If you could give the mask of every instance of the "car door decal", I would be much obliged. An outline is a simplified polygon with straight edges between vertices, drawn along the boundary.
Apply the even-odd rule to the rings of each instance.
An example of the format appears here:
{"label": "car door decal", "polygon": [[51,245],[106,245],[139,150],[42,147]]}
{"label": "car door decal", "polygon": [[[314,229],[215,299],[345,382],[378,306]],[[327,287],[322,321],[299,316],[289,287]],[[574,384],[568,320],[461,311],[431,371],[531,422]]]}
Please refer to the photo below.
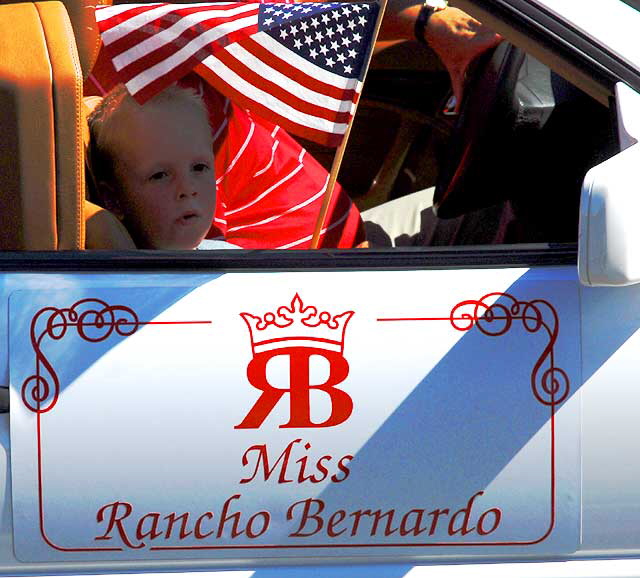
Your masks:
{"label": "car door decal", "polygon": [[[232,560],[242,551],[252,556],[295,556],[328,551],[386,553],[412,557],[418,552],[511,551],[570,551],[577,546],[579,525],[579,407],[571,401],[570,383],[577,379],[577,353],[574,284],[560,280],[552,289],[536,281],[518,280],[474,299],[483,281],[448,290],[445,284],[429,304],[409,298],[389,308],[374,294],[363,299],[319,297],[333,288],[333,274],[257,275],[262,297],[251,306],[242,296],[250,275],[228,274],[195,288],[152,319],[139,316],[138,306],[153,301],[153,288],[82,290],[74,300],[64,292],[20,292],[12,296],[12,344],[11,381],[13,394],[12,427],[16,553],[24,560],[215,557]],[[93,359],[90,350],[116,337],[117,344]],[[352,276],[358,293],[368,286],[366,276]],[[411,274],[429,287],[432,272]],[[71,491],[81,477],[90,482],[86,490]],[[26,359],[24,344],[32,350],[29,364],[17,362]],[[79,367],[66,374],[65,364]]]}

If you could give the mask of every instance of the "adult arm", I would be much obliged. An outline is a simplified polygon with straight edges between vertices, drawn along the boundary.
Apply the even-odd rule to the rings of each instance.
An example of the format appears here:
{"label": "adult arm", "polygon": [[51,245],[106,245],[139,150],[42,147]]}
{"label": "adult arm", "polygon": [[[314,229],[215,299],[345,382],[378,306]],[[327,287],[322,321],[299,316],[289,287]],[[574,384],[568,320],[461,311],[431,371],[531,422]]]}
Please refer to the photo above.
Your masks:
{"label": "adult arm", "polygon": [[[465,77],[471,63],[480,55],[500,42],[500,36],[468,14],[457,8],[450,6],[431,15],[424,31],[424,39],[439,57],[450,75],[453,90],[457,103],[461,102]],[[389,0],[379,36],[380,41],[399,41],[414,38],[415,22],[422,6],[414,0]]]}

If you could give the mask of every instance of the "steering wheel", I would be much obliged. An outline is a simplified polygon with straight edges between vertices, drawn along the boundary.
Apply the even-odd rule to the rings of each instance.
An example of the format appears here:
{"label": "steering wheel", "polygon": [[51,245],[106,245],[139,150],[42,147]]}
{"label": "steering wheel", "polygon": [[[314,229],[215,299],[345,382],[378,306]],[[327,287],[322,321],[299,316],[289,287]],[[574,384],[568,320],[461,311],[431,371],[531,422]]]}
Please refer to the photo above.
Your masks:
{"label": "steering wheel", "polygon": [[506,42],[502,42],[494,49],[482,55],[477,62],[467,82],[459,114],[448,142],[444,148],[435,189],[433,208],[439,218],[452,218],[476,209],[492,205],[507,198],[517,179],[513,179],[517,163],[514,157],[517,153],[514,146],[514,132],[518,118],[518,107],[514,100],[514,91],[525,55],[523,51]]}

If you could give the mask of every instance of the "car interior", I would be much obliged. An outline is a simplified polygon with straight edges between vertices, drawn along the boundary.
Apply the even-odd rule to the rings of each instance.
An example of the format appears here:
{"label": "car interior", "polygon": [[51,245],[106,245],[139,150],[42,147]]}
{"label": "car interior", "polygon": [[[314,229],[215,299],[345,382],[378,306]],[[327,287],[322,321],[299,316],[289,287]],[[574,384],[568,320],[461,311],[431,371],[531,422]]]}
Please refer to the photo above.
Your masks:
{"label": "car interior", "polygon": [[[437,68],[421,72],[415,60],[425,57],[420,45],[398,57],[382,53],[369,70],[363,101],[355,121],[354,136],[341,169],[340,180],[350,190],[356,190],[356,202],[362,207],[369,240],[373,246],[426,246],[537,243],[573,243],[577,241],[579,196],[585,172],[618,152],[614,115],[603,87],[584,77],[585,73],[529,41],[518,46],[506,41],[479,58],[469,72],[459,115],[446,112],[451,93],[447,75]],[[523,37],[494,18],[495,28],[506,38],[522,41]],[[380,149],[393,125],[397,128],[386,158]],[[358,163],[358,159],[374,159],[369,174]],[[354,165],[360,168],[352,187]],[[389,61],[394,61],[400,70],[390,70]]]}
{"label": "car interior", "polygon": [[[371,247],[573,242],[577,240],[578,200],[585,171],[617,152],[614,115],[609,107],[613,88],[592,79],[585,69],[471,3],[459,3],[508,39],[476,62],[468,78],[459,115],[445,111],[451,93],[447,74],[431,50],[411,40],[382,50],[373,58],[339,178],[362,212]],[[2,135],[0,206],[5,216],[0,237],[1,250],[33,250],[134,249],[134,244],[124,227],[111,213],[87,200],[85,162],[88,135],[82,86],[98,54],[100,42],[93,15],[95,3],[84,0],[0,4],[0,114]],[[334,151],[305,141],[306,148],[328,168]]]}

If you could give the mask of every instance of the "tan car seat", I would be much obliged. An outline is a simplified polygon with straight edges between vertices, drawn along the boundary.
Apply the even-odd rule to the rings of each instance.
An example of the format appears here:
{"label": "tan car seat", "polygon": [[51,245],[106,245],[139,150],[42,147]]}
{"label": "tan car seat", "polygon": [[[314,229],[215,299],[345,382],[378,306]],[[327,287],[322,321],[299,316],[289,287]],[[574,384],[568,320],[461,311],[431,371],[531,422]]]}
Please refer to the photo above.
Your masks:
{"label": "tan car seat", "polygon": [[[82,106],[83,69],[87,75],[98,53],[99,40],[92,8],[87,0],[68,0],[68,9],[59,1],[0,4],[0,133],[3,137],[0,153],[0,208],[3,223],[0,229],[0,250],[49,250],[95,248],[133,248],[133,243],[121,224],[110,213],[90,205],[85,206],[84,135],[86,124]],[[89,233],[85,228],[85,218],[88,218]]]}

